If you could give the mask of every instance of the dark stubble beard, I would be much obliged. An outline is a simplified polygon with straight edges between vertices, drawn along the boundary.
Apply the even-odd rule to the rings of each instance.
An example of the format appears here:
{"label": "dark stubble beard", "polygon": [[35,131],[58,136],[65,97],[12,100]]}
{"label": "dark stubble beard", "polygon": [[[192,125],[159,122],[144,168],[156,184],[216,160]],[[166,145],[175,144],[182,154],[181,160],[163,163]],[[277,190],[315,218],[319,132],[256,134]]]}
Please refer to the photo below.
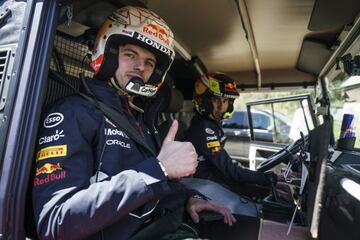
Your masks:
{"label": "dark stubble beard", "polygon": [[223,117],[223,113],[219,112],[214,112],[216,113],[212,113],[212,115],[215,121],[216,120],[218,122],[222,121]]}

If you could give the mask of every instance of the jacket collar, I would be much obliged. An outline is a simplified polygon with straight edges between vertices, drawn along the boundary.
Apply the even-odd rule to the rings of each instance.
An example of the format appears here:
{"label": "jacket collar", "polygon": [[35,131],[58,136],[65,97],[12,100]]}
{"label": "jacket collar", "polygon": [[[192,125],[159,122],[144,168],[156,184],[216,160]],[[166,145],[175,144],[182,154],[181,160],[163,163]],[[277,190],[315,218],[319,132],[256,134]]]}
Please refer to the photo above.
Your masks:
{"label": "jacket collar", "polygon": [[95,96],[97,99],[114,108],[118,110],[122,110],[122,102],[127,101],[127,96],[123,95],[120,95],[116,89],[109,85],[107,81],[99,80],[95,78],[87,80],[87,83],[90,90]]}

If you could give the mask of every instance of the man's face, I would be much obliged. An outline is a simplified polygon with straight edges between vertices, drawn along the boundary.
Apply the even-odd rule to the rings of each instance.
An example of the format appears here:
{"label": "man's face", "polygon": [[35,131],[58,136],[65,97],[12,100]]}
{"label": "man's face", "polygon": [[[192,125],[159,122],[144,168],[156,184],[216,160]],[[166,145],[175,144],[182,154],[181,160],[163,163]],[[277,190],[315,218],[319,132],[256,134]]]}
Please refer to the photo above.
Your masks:
{"label": "man's face", "polygon": [[213,96],[211,99],[211,102],[213,109],[212,115],[210,115],[213,119],[219,122],[220,121],[223,119],[223,115],[226,111],[228,108],[229,103],[228,98],[224,97]]}
{"label": "man's face", "polygon": [[126,85],[132,77],[140,77],[146,82],[148,81],[154,70],[156,65],[156,59],[153,53],[143,48],[136,45],[131,44],[127,44],[119,47],[119,55],[118,60],[119,64],[117,69],[115,73],[116,78],[121,87],[124,89]]}

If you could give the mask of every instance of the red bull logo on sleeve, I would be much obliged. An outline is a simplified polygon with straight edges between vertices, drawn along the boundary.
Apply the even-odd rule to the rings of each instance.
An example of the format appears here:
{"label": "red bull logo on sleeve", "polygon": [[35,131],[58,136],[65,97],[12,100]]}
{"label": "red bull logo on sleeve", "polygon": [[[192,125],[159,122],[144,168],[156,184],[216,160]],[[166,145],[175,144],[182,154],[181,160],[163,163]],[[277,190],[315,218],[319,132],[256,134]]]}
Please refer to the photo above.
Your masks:
{"label": "red bull logo on sleeve", "polygon": [[[40,186],[46,184],[50,182],[61,180],[66,178],[66,172],[60,165],[60,163],[55,164],[49,163],[47,163],[42,166],[38,168],[36,168],[36,176],[34,179],[34,186]],[[56,171],[60,170],[60,172],[56,172]]]}
{"label": "red bull logo on sleeve", "polygon": [[55,164],[49,163],[47,163],[45,164],[39,168],[36,168],[36,176],[40,175],[41,174],[50,174],[58,170],[62,170],[61,165],[60,167],[60,163]]}
{"label": "red bull logo on sleeve", "polygon": [[47,176],[43,178],[39,177],[35,177],[34,180],[34,186],[39,186],[52,182],[61,180],[66,178],[66,171],[62,171],[58,174],[54,173],[46,175]]}
{"label": "red bull logo on sleeve", "polygon": [[149,23],[149,24],[143,27],[143,32],[144,32],[153,36],[159,39],[163,42],[168,45],[170,44],[169,37],[169,32],[159,25],[153,23]]}
{"label": "red bull logo on sleeve", "polygon": [[44,148],[39,150],[37,153],[36,162],[49,158],[55,157],[66,156],[67,154],[67,145],[56,145],[58,146],[53,146]]}

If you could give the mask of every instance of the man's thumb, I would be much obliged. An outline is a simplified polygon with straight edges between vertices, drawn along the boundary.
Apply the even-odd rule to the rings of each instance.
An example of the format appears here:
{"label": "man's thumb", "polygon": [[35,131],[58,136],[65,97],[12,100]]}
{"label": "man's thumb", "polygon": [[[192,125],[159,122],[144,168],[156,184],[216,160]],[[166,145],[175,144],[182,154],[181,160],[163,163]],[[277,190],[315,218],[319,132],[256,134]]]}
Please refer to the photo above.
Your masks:
{"label": "man's thumb", "polygon": [[163,144],[167,142],[174,141],[175,139],[176,134],[178,129],[178,122],[177,120],[173,120],[172,124],[167,134],[167,135],[164,140]]}

